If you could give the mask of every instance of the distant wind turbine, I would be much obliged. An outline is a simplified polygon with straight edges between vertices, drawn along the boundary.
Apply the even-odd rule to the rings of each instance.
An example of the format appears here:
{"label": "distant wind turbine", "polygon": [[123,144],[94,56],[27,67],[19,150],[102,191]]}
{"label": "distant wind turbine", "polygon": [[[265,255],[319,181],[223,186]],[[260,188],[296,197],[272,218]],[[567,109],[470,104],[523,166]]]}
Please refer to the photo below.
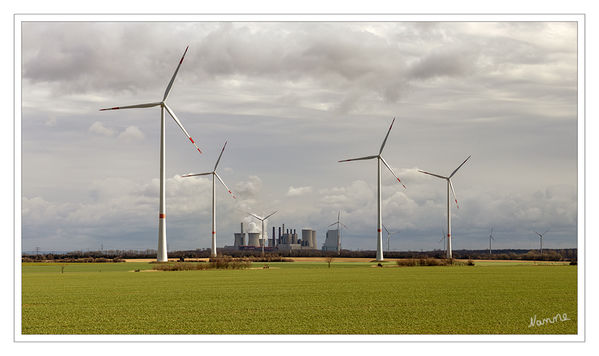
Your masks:
{"label": "distant wind turbine", "polygon": [[390,231],[386,228],[384,224],[382,225],[384,229],[387,233],[387,246],[388,244],[387,252],[390,252],[390,239],[391,235],[398,233],[400,232],[398,231]]}
{"label": "distant wind turbine", "polygon": [[490,232],[489,239],[489,255],[493,254],[492,253],[492,239],[493,241],[495,240],[492,234],[493,233],[493,229],[492,227]]}
{"label": "distant wind turbine", "polygon": [[545,234],[549,231],[549,229],[547,230],[541,234],[535,231],[535,233],[539,236],[540,242],[540,250],[541,256],[543,253],[543,238]]}
{"label": "distant wind turbine", "polygon": [[225,142],[213,170],[211,172],[199,173],[191,173],[183,175],[182,177],[188,177],[208,175],[212,175],[212,230],[211,253],[212,258],[217,256],[216,241],[216,205],[215,182],[215,177],[219,180],[231,196],[235,199],[235,196],[227,186],[222,179],[216,172],[217,168],[226,146],[228,142]]}
{"label": "distant wind turbine", "polygon": [[337,250],[338,254],[340,254],[341,248],[341,226],[345,227],[347,230],[347,226],[340,222],[340,210],[338,213],[338,218],[336,222],[334,222],[327,227],[330,227],[334,225],[337,225]]}
{"label": "distant wind turbine", "polygon": [[164,113],[165,109],[174,120],[195,147],[200,154],[201,151],[170,107],[166,103],[176,76],[182,63],[189,46],[188,45],[166,89],[162,101],[135,105],[108,108],[100,109],[100,111],[111,110],[129,109],[134,108],[146,108],[160,106],[161,110],[160,160],[160,191],[159,214],[159,231],[158,244],[157,261],[162,262],[168,261],[167,252],[166,227],[166,188],[165,184],[166,180],[165,173],[166,162],[165,153],[165,117]]}
{"label": "distant wind turbine", "polygon": [[405,188],[405,186],[387,163],[381,155],[395,120],[394,118],[383,141],[378,154],[374,155],[357,158],[348,159],[339,161],[340,162],[344,162],[360,160],[364,160],[377,159],[377,248],[376,261],[383,261],[383,251],[382,228],[382,210],[381,187],[381,162],[385,165],[397,180]]}
{"label": "distant wind turbine", "polygon": [[466,162],[472,156],[469,156],[447,177],[424,171],[419,170],[419,172],[433,176],[442,179],[446,180],[447,184],[447,238],[447,253],[446,258],[451,259],[452,258],[451,233],[451,214],[450,193],[450,189],[453,194],[456,205],[459,209],[459,207],[456,196],[451,179],[455,174]]}
{"label": "distant wind turbine", "polygon": [[443,252],[446,253],[446,246],[445,242],[446,236],[444,229],[442,227],[442,238],[438,241],[441,242],[442,242],[443,248]]}
{"label": "distant wind turbine", "polygon": [[278,212],[279,211],[276,211],[264,217],[259,216],[255,214],[251,213],[247,213],[260,221],[261,221],[261,247],[262,251],[261,252],[263,256],[264,254],[264,246],[266,242],[265,239],[265,228],[264,223],[266,219]]}

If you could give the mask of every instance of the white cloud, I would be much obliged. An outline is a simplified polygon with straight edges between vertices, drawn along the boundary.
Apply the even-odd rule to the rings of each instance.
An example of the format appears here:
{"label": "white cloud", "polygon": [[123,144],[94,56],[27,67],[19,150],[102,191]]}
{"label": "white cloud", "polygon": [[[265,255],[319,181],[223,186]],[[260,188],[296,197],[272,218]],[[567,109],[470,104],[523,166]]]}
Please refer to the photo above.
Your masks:
{"label": "white cloud", "polygon": [[297,188],[290,186],[287,193],[287,196],[292,197],[304,195],[308,193],[312,192],[312,187],[310,186],[297,187]]}
{"label": "white cloud", "polygon": [[96,121],[89,127],[89,132],[90,132],[101,135],[108,136],[112,136],[115,134],[115,130],[105,127],[102,122]]}
{"label": "white cloud", "polygon": [[262,187],[262,181],[260,177],[256,176],[250,176],[247,181],[241,182],[236,183],[235,188],[236,195],[242,199],[246,199],[254,197],[261,191]]}
{"label": "white cloud", "polygon": [[144,138],[145,137],[143,133],[138,127],[134,126],[128,126],[124,131],[120,133],[118,137],[119,139],[130,140],[140,140]]}

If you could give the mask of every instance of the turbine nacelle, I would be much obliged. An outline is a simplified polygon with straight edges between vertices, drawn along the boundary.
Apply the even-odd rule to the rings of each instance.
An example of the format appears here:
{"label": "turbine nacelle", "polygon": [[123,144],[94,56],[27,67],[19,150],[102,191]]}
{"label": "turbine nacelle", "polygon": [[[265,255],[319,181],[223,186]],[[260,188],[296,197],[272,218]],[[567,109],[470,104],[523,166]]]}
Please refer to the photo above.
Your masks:
{"label": "turbine nacelle", "polygon": [[470,155],[448,176],[444,176],[437,174],[421,170],[418,170],[419,172],[438,178],[446,180],[449,186],[454,198],[454,200],[458,209],[459,209],[459,206],[453,185],[451,179],[456,173],[471,157],[471,155]]}
{"label": "turbine nacelle", "polygon": [[374,155],[356,158],[341,160],[337,162],[347,162],[351,161],[364,160],[377,159],[381,161],[388,169],[391,173],[403,187],[405,189],[407,189],[405,185],[401,182],[400,178],[396,175],[390,166],[385,160],[382,156],[382,153],[384,148],[395,120],[395,116],[392,122],[384,139],[381,146],[378,154]]}
{"label": "turbine nacelle", "polygon": [[221,177],[220,177],[216,171],[217,168],[224,151],[228,142],[227,140],[224,144],[220,154],[217,160],[213,170],[209,172],[199,173],[190,173],[182,175],[181,177],[191,177],[196,176],[213,175],[218,179],[232,197],[234,199],[236,199],[236,197],[224,182]]}
{"label": "turbine nacelle", "polygon": [[198,151],[198,152],[203,153],[200,149],[184,127],[173,111],[166,103],[169,94],[172,89],[173,84],[180,67],[182,63],[189,46],[187,46],[185,51],[167,87],[162,101],[149,103],[140,104],[125,106],[106,108],[100,109],[100,111],[115,110],[127,109],[138,108],[147,108],[159,106],[163,109],[165,109],[181,129]]}

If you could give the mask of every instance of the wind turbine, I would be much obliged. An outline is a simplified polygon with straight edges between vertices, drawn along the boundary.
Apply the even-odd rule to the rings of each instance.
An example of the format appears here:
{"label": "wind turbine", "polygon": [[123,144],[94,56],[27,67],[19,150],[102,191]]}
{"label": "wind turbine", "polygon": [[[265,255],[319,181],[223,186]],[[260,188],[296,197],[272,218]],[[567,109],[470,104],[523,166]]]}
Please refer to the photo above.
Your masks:
{"label": "wind turbine", "polygon": [[447,238],[447,251],[446,256],[449,260],[452,258],[451,235],[451,214],[450,193],[450,189],[453,195],[456,205],[459,210],[459,205],[457,199],[453,186],[451,179],[455,174],[468,160],[472,156],[469,156],[447,177],[424,171],[419,170],[419,172],[433,176],[442,179],[446,180],[447,184]]}
{"label": "wind turbine", "polygon": [[543,241],[543,237],[549,230],[549,229],[547,230],[541,234],[535,231],[535,233],[539,236],[540,240],[540,252],[542,256],[543,251],[543,247],[542,243]]}
{"label": "wind turbine", "polygon": [[387,163],[382,156],[382,152],[386,143],[388,137],[393,125],[395,118],[394,118],[391,124],[383,142],[377,155],[374,155],[357,158],[342,160],[338,162],[344,162],[360,160],[364,160],[377,159],[377,250],[376,261],[384,261],[383,254],[382,229],[382,218],[381,179],[381,162],[385,165],[397,180],[405,189],[405,186]]}
{"label": "wind turbine", "polygon": [[208,175],[212,175],[212,232],[211,257],[217,257],[216,242],[216,205],[215,182],[215,177],[219,180],[231,196],[235,199],[235,196],[227,186],[222,179],[216,172],[219,163],[226,146],[227,142],[226,141],[217,160],[213,170],[211,172],[199,173],[195,174],[191,173],[183,175],[182,177],[188,177]]}
{"label": "wind turbine", "polygon": [[495,240],[492,234],[493,230],[493,229],[492,227],[490,232],[489,239],[489,255],[493,254],[492,253],[492,239],[493,241]]}
{"label": "wind turbine", "polygon": [[146,108],[160,106],[161,127],[160,144],[160,187],[159,210],[158,244],[157,261],[162,262],[168,261],[167,253],[166,230],[166,188],[165,184],[166,180],[165,173],[166,160],[165,155],[165,116],[164,111],[167,111],[198,151],[201,153],[201,151],[172,110],[166,103],[168,97],[175,79],[189,46],[188,45],[165,91],[162,101],[149,103],[109,108],[100,109],[100,111],[138,108]]}
{"label": "wind turbine", "polygon": [[391,232],[386,228],[384,224],[383,223],[383,227],[387,233],[387,238],[388,250],[389,253],[390,249],[390,237],[392,234],[399,233],[399,231],[395,231]]}
{"label": "wind turbine", "polygon": [[446,235],[444,230],[442,227],[442,238],[438,241],[441,242],[442,242],[443,248],[443,252],[446,253],[446,246],[445,241]]}
{"label": "wind turbine", "polygon": [[270,217],[271,216],[278,212],[279,211],[276,211],[264,217],[261,217],[255,214],[251,213],[248,212],[248,214],[254,217],[260,221],[261,221],[261,241],[262,239],[261,248],[262,252],[261,250],[262,255],[264,255],[264,246],[266,242],[264,236],[265,231],[264,228],[264,221]]}
{"label": "wind turbine", "polygon": [[334,222],[327,227],[330,227],[334,225],[337,225],[337,230],[338,234],[337,239],[337,250],[338,254],[340,254],[341,248],[341,226],[345,227],[347,230],[347,226],[340,222],[340,210],[338,213],[338,218],[336,222]]}

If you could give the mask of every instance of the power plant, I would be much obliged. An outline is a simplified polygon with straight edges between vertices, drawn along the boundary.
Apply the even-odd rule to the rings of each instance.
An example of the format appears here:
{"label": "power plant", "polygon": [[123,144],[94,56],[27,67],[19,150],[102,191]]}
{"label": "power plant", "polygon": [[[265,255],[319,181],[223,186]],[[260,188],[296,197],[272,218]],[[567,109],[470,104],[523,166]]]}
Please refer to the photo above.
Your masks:
{"label": "power plant", "polygon": [[317,249],[316,231],[309,228],[305,228],[301,230],[301,239],[299,237],[296,229],[286,229],[284,224],[278,228],[278,236],[276,226],[272,226],[272,237],[268,239],[261,239],[261,232],[247,232],[247,240],[243,222],[240,223],[240,232],[234,234],[234,246],[224,246],[225,249],[240,250],[263,250],[268,252],[277,251],[304,250],[310,250]]}

